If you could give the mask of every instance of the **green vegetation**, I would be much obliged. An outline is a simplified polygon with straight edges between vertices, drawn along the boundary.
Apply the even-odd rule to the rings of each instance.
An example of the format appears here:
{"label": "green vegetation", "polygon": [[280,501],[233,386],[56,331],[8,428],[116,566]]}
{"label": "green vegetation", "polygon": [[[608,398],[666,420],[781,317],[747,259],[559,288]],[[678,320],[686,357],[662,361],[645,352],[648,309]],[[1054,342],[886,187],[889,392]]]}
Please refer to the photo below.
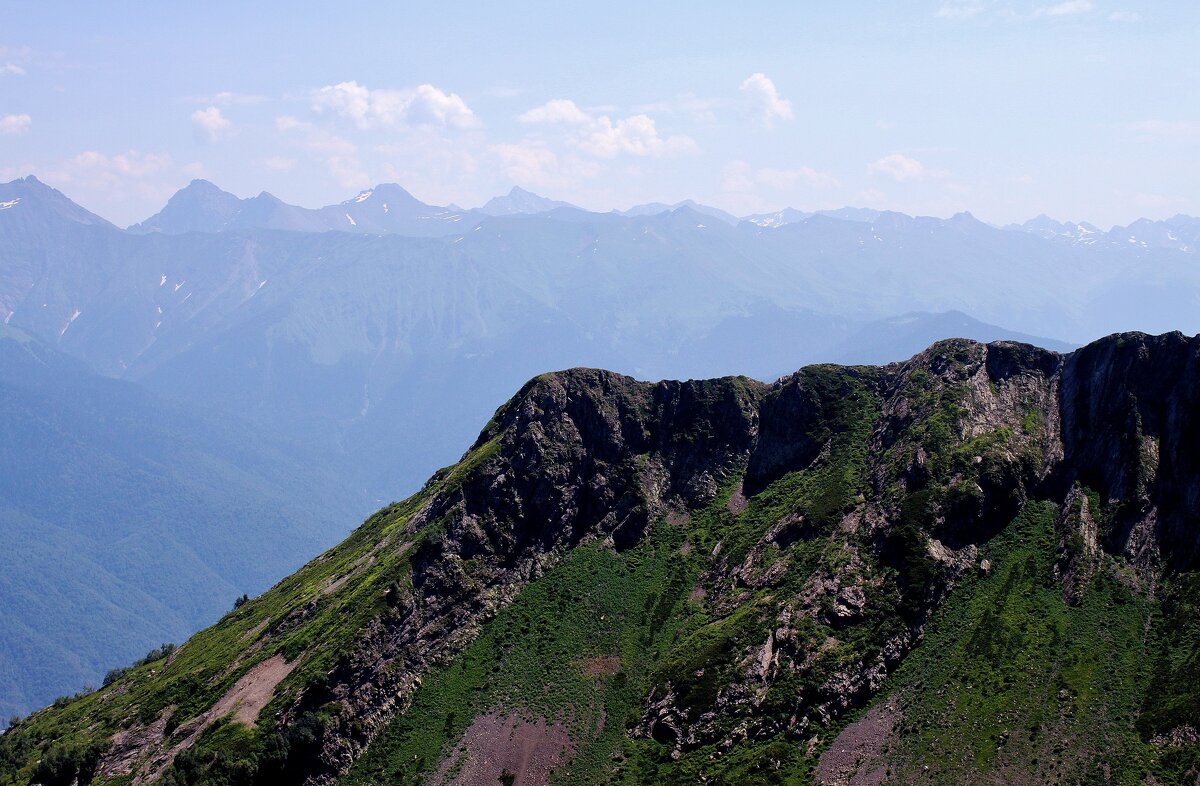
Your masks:
{"label": "green vegetation", "polygon": [[649,682],[650,670],[683,623],[696,612],[686,598],[703,561],[684,547],[687,534],[683,528],[660,521],[640,545],[619,554],[597,542],[576,549],[502,611],[460,656],[426,676],[407,710],[391,723],[345,779],[346,784],[411,783],[433,766],[478,715],[492,712],[542,718],[567,725],[578,743],[570,783],[590,783],[623,741],[626,724],[636,722]]}
{"label": "green vegetation", "polygon": [[[1147,682],[1145,636],[1154,604],[1129,588],[1114,564],[1094,576],[1076,605],[1067,604],[1055,572],[1057,508],[1047,503],[1031,503],[983,552],[992,565],[989,573],[969,576],[936,614],[921,645],[910,655],[880,695],[900,697],[904,715],[887,760],[899,780],[921,772],[923,781],[950,784],[977,782],[998,773],[1015,781],[1046,783],[1142,783],[1151,772],[1163,783],[1174,783],[1194,760],[1147,745],[1151,729],[1167,729],[1194,718],[1196,689]],[[1164,647],[1168,660],[1181,665],[1194,658],[1196,649]],[[1164,626],[1170,637],[1196,635],[1194,622]],[[1169,680],[1177,674],[1171,666],[1157,666],[1155,679]],[[1167,717],[1155,718],[1153,708],[1163,708]],[[1162,695],[1178,705],[1163,707]],[[1147,701],[1150,711],[1136,709]]]}

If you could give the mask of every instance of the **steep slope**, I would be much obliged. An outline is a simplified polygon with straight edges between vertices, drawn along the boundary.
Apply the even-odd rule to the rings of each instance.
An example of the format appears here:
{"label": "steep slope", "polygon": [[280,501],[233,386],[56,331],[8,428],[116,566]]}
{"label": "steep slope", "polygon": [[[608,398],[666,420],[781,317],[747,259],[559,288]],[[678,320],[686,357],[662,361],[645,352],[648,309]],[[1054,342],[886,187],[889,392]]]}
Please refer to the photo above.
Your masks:
{"label": "steep slope", "polygon": [[366,508],[366,500],[337,488],[332,474],[295,446],[265,436],[245,422],[161,400],[133,384],[103,378],[19,332],[0,325],[0,574],[0,676],[0,710],[4,717],[33,709],[88,684],[97,685],[107,670],[165,641],[182,641],[244,592],[258,592],[346,531],[336,512],[348,505]]}
{"label": "steep slope", "polygon": [[607,372],[580,370],[539,376],[501,408],[460,463],[435,475],[418,495],[378,512],[343,543],[162,659],[139,666],[105,689],[33,715],[0,739],[0,783],[204,783],[737,783],[1194,782],[1200,771],[1196,666],[1200,493],[1200,339],[1125,333],[1064,356],[1016,343],[942,342],[905,363],[881,367],[812,366],[769,386],[743,378],[648,384]]}

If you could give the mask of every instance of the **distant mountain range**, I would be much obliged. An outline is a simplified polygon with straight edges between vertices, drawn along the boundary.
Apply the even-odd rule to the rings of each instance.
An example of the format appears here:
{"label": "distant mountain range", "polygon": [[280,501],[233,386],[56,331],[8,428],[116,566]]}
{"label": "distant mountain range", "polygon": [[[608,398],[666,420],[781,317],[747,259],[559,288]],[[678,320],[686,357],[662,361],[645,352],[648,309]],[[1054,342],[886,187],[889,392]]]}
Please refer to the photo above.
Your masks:
{"label": "distant mountain range", "polygon": [[[391,233],[421,237],[440,237],[467,232],[488,217],[541,215],[555,211],[594,214],[568,202],[551,199],[517,187],[475,209],[425,204],[396,183],[380,184],[342,202],[315,209],[291,205],[264,191],[254,198],[240,198],[198,178],[176,193],[157,214],[128,228],[128,232],[173,234],[270,229],[306,232],[338,231],[363,234]],[[1042,214],[1025,222],[996,228],[1079,245],[1130,245],[1139,248],[1169,248],[1191,253],[1200,248],[1200,219],[1181,214],[1165,220],[1140,219],[1130,224],[1103,230],[1086,222],[1062,222]],[[909,216],[898,212],[851,207],[807,212],[791,208],[739,217],[717,208],[685,200],[670,204],[656,201],[609,213],[629,218],[646,217],[687,209],[732,226],[745,222],[761,228],[776,228],[808,222],[818,217],[887,226],[912,222],[936,224],[956,220]],[[110,225],[106,220],[83,209],[53,189],[45,189],[37,179],[31,176],[0,185],[0,211],[16,207],[25,199],[27,205],[46,207],[53,204],[61,216],[83,223]]]}
{"label": "distant mountain range", "polygon": [[[806,363],[900,361],[940,338],[1020,339],[1060,350],[1115,330],[1200,330],[1200,271],[1184,219],[1133,225],[1136,239],[1081,243],[1047,225],[1000,229],[963,214],[944,220],[853,209],[741,221],[687,203],[597,214],[518,190],[474,210],[424,204],[396,185],[381,185],[342,203],[314,210],[288,205],[267,194],[243,200],[203,181],[192,182],[152,218],[123,231],[31,177],[0,185],[0,321],[46,349],[79,362],[92,376],[117,378],[160,406],[197,414],[197,422],[253,423],[257,441],[296,446],[294,455],[332,475],[329,486],[311,482],[313,512],[332,502],[334,487],[347,497],[336,504],[355,515],[412,491],[437,468],[451,463],[507,395],[537,373],[574,366],[605,367],[643,378],[700,378],[742,373],[768,381]],[[252,548],[258,531],[232,527],[210,500],[177,535],[186,550],[220,530],[230,553]],[[0,651],[0,673],[55,661],[48,650]],[[227,586],[252,588],[231,557],[212,557]],[[0,712],[18,711],[51,698],[44,690],[13,699]],[[102,447],[139,444],[133,418]],[[82,666],[50,667],[61,686],[79,678]],[[0,381],[15,381],[26,372],[4,360]],[[160,603],[170,599],[148,581],[138,591]],[[145,648],[160,643],[142,629],[128,643]],[[282,562],[263,560],[263,572],[283,576]],[[344,531],[331,525],[320,545],[332,545]],[[40,416],[28,406],[12,416],[23,422]],[[13,471],[22,458],[11,452],[0,472]],[[65,499],[78,493],[64,481],[53,488]],[[228,457],[239,442],[233,437],[217,454]],[[12,586],[34,586],[18,576]]]}

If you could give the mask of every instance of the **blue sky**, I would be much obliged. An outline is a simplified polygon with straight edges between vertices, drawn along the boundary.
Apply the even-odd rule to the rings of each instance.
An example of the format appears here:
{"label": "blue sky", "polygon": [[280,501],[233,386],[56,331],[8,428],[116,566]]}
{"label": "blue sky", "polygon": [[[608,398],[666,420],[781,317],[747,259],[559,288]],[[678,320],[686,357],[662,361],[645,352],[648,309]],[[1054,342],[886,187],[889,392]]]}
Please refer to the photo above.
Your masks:
{"label": "blue sky", "polygon": [[1200,6],[1192,3],[1135,3],[1124,0],[939,0],[903,3],[620,3],[361,3],[130,3],[4,2],[0,44],[0,180],[33,173],[120,225],[144,219],[193,177],[204,177],[243,197],[267,190],[288,201],[313,207],[343,199],[376,182],[398,181],[424,201],[473,207],[514,185],[599,210],[691,198],[742,214],[781,208],[818,209],[850,204],[941,216],[964,210],[1001,224],[1042,213],[1103,225],[1200,211]]}

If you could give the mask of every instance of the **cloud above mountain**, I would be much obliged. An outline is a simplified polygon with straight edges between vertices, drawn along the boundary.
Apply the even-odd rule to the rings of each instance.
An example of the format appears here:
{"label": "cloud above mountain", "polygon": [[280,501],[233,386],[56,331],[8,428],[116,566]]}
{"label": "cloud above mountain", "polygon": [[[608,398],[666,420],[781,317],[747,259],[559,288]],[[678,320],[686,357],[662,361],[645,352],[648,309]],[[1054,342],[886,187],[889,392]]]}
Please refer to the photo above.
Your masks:
{"label": "cloud above mountain", "polygon": [[899,153],[893,153],[877,160],[868,166],[868,172],[872,174],[884,174],[899,182],[902,181],[918,179],[926,175],[926,167],[919,161]]}
{"label": "cloud above mountain", "polygon": [[193,127],[198,137],[209,142],[216,142],[227,138],[233,133],[233,123],[223,115],[222,110],[215,106],[211,106],[207,108],[194,111],[191,116]]}
{"label": "cloud above mountain", "polygon": [[698,151],[698,145],[691,137],[680,134],[661,136],[656,121],[647,114],[641,113],[615,119],[606,114],[592,114],[581,109],[574,101],[567,99],[554,99],[518,115],[519,122],[530,125],[567,126],[571,128],[568,144],[592,156],[609,159],[622,155],[652,157],[690,154]]}
{"label": "cloud above mountain", "polygon": [[794,116],[791,102],[781,96],[773,81],[763,73],[759,72],[751,75],[742,82],[740,89],[747,100],[751,113],[767,126],[772,126],[776,120],[791,120]]}
{"label": "cloud above mountain", "polygon": [[414,125],[432,125],[456,128],[470,128],[479,125],[478,117],[459,95],[444,91],[428,83],[409,89],[371,89],[353,80],[323,87],[311,92],[311,107],[317,114],[329,112],[350,120],[360,129]]}
{"label": "cloud above mountain", "polygon": [[26,133],[32,125],[32,117],[28,114],[7,114],[0,117],[0,134],[13,135]]}

